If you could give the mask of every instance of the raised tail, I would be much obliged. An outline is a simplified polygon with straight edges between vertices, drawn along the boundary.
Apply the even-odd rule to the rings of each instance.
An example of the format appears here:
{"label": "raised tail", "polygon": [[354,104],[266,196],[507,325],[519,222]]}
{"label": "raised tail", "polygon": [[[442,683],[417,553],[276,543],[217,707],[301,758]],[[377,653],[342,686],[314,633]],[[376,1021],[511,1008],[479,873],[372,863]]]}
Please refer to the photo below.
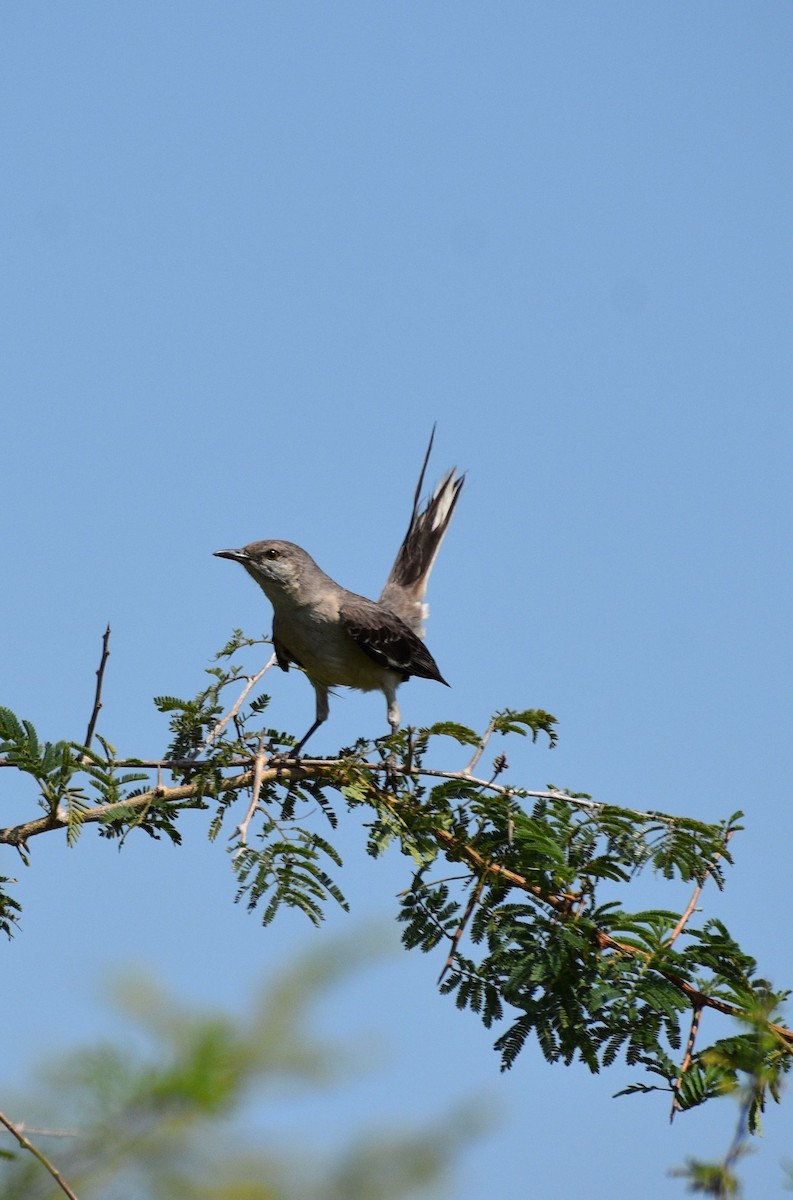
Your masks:
{"label": "raised tail", "polygon": [[464,474],[456,475],[456,467],[449,470],[439,483],[424,508],[420,510],[422,485],[433,445],[435,431],[433,427],[414,497],[413,510],[408,528],[385,586],[379,598],[379,603],[397,615],[420,637],[424,637],[424,622],[428,615],[428,606],[424,602],[429,576],[442,541],[450,523],[464,480]]}

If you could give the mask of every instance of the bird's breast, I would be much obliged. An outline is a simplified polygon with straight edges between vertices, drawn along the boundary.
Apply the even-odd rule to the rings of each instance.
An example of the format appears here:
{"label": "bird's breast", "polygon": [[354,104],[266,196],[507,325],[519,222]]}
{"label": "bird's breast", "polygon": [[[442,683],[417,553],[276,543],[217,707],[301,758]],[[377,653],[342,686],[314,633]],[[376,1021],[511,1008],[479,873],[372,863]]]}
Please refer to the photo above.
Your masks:
{"label": "bird's breast", "polygon": [[364,691],[382,690],[384,677],[397,674],[379,665],[362,650],[349,635],[339,621],[338,612],[318,612],[316,607],[309,612],[291,607],[287,612],[275,610],[273,629],[274,638],[305,670],[311,680],[327,686],[345,686]]}

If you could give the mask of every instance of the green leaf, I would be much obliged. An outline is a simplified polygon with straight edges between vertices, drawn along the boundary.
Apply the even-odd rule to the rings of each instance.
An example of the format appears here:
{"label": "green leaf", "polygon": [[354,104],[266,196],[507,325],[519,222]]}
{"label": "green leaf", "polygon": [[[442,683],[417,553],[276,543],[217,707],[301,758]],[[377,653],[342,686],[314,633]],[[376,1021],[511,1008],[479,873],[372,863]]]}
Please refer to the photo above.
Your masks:
{"label": "green leaf", "polygon": [[544,732],[548,737],[551,749],[555,746],[558,736],[554,728],[558,720],[552,715],[540,709],[515,710],[506,709],[498,712],[493,719],[493,725],[494,731],[504,734],[516,733],[525,736],[530,732],[532,737],[532,741],[536,741],[540,732]]}
{"label": "green leaf", "polygon": [[458,744],[476,746],[480,743],[481,737],[473,730],[460,724],[446,721],[436,723],[421,732],[427,736],[446,736],[455,740]]}

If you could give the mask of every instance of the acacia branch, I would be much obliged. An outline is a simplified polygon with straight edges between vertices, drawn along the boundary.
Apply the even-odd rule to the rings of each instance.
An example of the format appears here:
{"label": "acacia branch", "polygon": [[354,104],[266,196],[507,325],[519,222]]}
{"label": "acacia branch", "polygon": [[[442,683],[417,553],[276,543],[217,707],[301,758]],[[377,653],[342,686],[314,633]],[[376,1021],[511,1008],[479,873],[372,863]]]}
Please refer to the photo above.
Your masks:
{"label": "acacia branch", "polygon": [[[455,835],[440,827],[431,830],[435,839],[445,847],[453,860],[466,862],[474,868],[478,874],[490,874],[531,895],[564,917],[569,918],[572,903],[578,898],[568,893],[548,893],[513,870],[487,859],[469,844],[461,841]],[[654,969],[684,995],[692,1007],[708,1008],[738,1019],[746,1018],[747,1013],[738,1006],[701,992],[675,972],[663,966],[651,952],[617,940],[604,931],[594,928],[593,935],[596,945],[602,951],[612,951],[628,957],[640,958]],[[780,1024],[769,1022],[767,1027],[782,1044],[787,1052],[793,1054],[793,1032]]]}
{"label": "acacia branch", "polygon": [[[99,805],[81,813],[80,824],[106,822],[115,817],[122,818],[158,802],[177,803],[186,808],[203,806],[203,784],[193,783],[170,787],[159,786],[139,795],[109,804]],[[65,829],[68,825],[65,814],[60,810],[43,817],[0,830],[0,843],[24,848],[30,838],[57,829]],[[221,792],[236,791],[249,785],[252,781],[253,771],[249,770],[240,775],[221,781],[220,788]]]}
{"label": "acacia branch", "polygon": [[24,1134],[21,1126],[17,1126],[0,1110],[0,1123],[14,1136],[21,1147],[30,1153],[41,1163],[65,1194],[71,1200],[79,1199],[54,1165]]}
{"label": "acacia branch", "polygon": [[[528,894],[569,921],[579,896],[573,893],[548,892],[515,871],[484,856],[471,845],[441,826],[434,826],[430,832],[448,859],[470,865],[478,878],[494,877]],[[708,1008],[739,1020],[747,1015],[739,1006],[705,994],[660,962],[653,953],[615,939],[605,931],[595,928],[592,935],[598,949],[642,960],[664,977],[685,997],[692,1008]],[[81,824],[107,822],[115,817],[122,818],[153,804],[177,804],[186,808],[204,806],[206,784],[201,781],[172,787],[159,786],[137,796],[85,810],[81,815]],[[328,785],[333,786],[342,761],[282,758],[260,770],[260,787],[275,782],[290,784],[326,775]],[[421,768],[412,775],[464,780],[502,795],[555,799],[595,808],[604,806],[556,791],[520,791],[468,776],[463,773]],[[0,842],[24,849],[30,838],[52,830],[67,827],[65,816],[60,811],[19,825],[0,830]],[[252,785],[258,773],[255,764],[240,774],[220,781],[219,789],[222,793],[236,792]],[[371,782],[372,799],[399,817],[404,817],[404,802],[390,795]],[[767,1028],[779,1041],[787,1053],[793,1053],[793,1032],[781,1025],[769,1022]],[[166,760],[144,764],[138,759],[113,765],[167,767],[177,765]],[[361,763],[362,768],[376,774],[388,770],[388,763]],[[663,819],[663,814],[637,814],[649,819]],[[201,764],[196,760],[189,760],[191,768]]]}
{"label": "acacia branch", "polygon": [[[486,789],[503,798],[553,799],[563,801],[578,807],[598,809],[603,806],[597,802],[581,799],[556,790],[527,790],[504,786],[457,771],[446,771],[426,768],[414,769],[408,773],[397,766],[397,772],[412,778],[426,777],[464,781],[478,788]],[[87,809],[80,823],[102,821],[103,815],[126,811],[137,811],[159,798],[169,801],[184,801],[197,795],[198,784],[165,787],[159,785],[148,791],[116,803]],[[278,779],[298,781],[338,770],[345,760],[330,759],[288,758],[279,756],[271,758],[272,768],[262,776],[263,784]],[[24,823],[0,829],[0,844],[21,845],[34,836],[65,827],[66,822],[59,812]],[[114,761],[107,766],[113,769],[140,769],[161,772],[200,768],[212,764],[209,759],[150,759],[128,758]],[[232,759],[226,764],[230,767],[245,767],[243,774],[222,780],[221,791],[234,791],[248,786],[252,776],[251,755]],[[387,772],[388,764],[381,762],[360,763],[361,768],[375,774]],[[675,819],[659,814],[647,814],[625,809],[630,815],[646,819]],[[0,767],[18,768],[18,763],[0,758]]]}
{"label": "acacia branch", "polygon": [[[506,799],[540,799],[561,801],[575,807],[596,812],[615,806],[590,799],[572,795],[558,789],[523,789],[496,783],[495,779],[504,767],[499,765],[493,776],[487,780],[467,774],[469,769],[450,771],[423,767],[418,770],[411,766],[402,767],[397,763],[391,769],[406,778],[428,777],[463,782]],[[194,769],[213,764],[212,760],[199,758],[159,759],[125,758],[111,761],[107,766],[114,769],[139,769],[177,772],[187,768]],[[337,758],[291,758],[287,754],[271,758],[280,773],[285,769],[292,770],[297,766],[308,769],[339,768],[345,760]],[[620,806],[618,810],[637,820],[675,823],[676,817],[657,811],[643,811]],[[367,761],[359,764],[363,769],[376,773],[388,773],[388,763]],[[234,767],[245,766],[251,762],[251,755],[229,759],[227,765]],[[18,768],[18,763],[0,757],[0,768]],[[60,828],[60,823],[56,822],[35,832],[44,832],[49,828]],[[272,664],[268,663],[255,678],[254,682]],[[0,830],[0,845],[6,839],[2,836],[9,830]],[[235,714],[232,709],[228,715],[229,720]],[[298,775],[293,778],[302,779],[307,775]]]}

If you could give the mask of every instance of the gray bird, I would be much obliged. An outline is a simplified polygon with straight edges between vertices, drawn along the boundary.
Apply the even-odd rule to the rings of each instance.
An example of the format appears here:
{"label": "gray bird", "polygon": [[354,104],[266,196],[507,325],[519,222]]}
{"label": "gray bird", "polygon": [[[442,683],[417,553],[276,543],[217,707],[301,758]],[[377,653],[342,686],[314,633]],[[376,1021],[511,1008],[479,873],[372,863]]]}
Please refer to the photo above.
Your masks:
{"label": "gray bird", "polygon": [[364,691],[381,690],[386,698],[388,720],[393,733],[400,727],[400,713],[396,697],[397,687],[413,675],[448,685],[422,639],[428,608],[424,601],[429,575],[454,511],[464,479],[453,467],[443,478],[422,510],[419,497],[434,438],[433,428],[416,489],[410,523],[385,586],[377,603],[347,590],[330,578],[301,547],[284,540],[255,541],[241,548],[217,551],[216,556],[240,562],[266,594],[274,609],[273,642],[278,665],[286,672],[292,663],[304,669],[316,693],[316,719],[293,752],[297,755],[317,728],[328,718],[328,690],[338,685]]}

